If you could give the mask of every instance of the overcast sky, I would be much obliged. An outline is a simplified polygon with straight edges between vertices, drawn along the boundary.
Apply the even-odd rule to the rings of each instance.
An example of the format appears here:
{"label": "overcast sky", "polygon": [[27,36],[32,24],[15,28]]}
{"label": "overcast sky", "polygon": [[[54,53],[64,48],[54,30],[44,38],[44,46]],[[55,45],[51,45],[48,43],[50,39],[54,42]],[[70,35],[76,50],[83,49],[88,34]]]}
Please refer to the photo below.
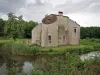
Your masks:
{"label": "overcast sky", "polygon": [[58,11],[60,11],[64,12],[64,15],[68,16],[73,20],[75,21],[82,26],[100,26],[100,0],[0,0],[0,17],[4,19],[7,19],[7,15],[6,14],[10,12],[14,12],[17,15],[23,15],[24,19],[30,21],[28,20],[38,21],[36,22],[41,22],[42,18],[47,14],[53,14],[51,13],[58,14]]}

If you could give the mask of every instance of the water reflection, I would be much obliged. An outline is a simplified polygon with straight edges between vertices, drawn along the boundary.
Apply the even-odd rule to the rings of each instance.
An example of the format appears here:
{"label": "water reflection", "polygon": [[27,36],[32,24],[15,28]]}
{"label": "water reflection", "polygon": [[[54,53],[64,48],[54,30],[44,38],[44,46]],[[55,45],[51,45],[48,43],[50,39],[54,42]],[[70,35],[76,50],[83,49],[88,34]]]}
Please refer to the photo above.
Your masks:
{"label": "water reflection", "polygon": [[7,71],[6,68],[6,64],[5,63],[1,66],[0,67],[0,73],[1,75],[5,75],[6,71]]}
{"label": "water reflection", "polygon": [[[28,61],[28,59],[24,60],[17,61],[19,60],[14,59],[14,56],[13,58],[9,57],[8,59],[8,57],[0,56],[0,75],[20,75],[22,72],[29,73],[33,70],[33,67],[32,62]],[[13,59],[15,60],[12,60]]]}
{"label": "water reflection", "polygon": [[[22,73],[27,73],[28,75],[32,75],[30,74],[34,69],[34,65],[36,65],[37,63],[38,66],[44,68],[45,66],[47,70],[48,69],[49,71],[50,68],[47,63],[48,63],[47,59],[49,59],[49,60],[54,57],[56,57],[56,55],[45,55],[31,56],[14,56],[10,54],[2,54],[1,52],[0,57],[0,75],[22,75]],[[58,54],[57,56],[59,56]]]}
{"label": "water reflection", "polygon": [[81,60],[84,60],[82,61],[92,59],[96,57],[100,57],[100,51],[94,51],[96,52],[92,52],[85,54],[84,54],[80,56]]}
{"label": "water reflection", "polygon": [[27,61],[24,62],[23,70],[25,73],[30,74],[32,72],[33,68],[33,67],[32,63],[31,63]]}

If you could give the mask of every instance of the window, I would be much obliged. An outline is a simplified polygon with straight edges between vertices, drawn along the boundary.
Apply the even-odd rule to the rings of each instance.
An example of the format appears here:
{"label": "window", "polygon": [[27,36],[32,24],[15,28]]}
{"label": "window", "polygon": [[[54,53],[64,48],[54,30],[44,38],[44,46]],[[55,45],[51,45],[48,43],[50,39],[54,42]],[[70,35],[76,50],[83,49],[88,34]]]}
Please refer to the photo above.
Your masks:
{"label": "window", "polygon": [[51,36],[49,34],[48,38],[50,44],[51,42]]}
{"label": "window", "polygon": [[76,27],[74,30],[74,33],[76,33]]}
{"label": "window", "polygon": [[49,40],[51,40],[51,36],[48,36]]}
{"label": "window", "polygon": [[63,36],[63,40],[65,40],[65,36]]}

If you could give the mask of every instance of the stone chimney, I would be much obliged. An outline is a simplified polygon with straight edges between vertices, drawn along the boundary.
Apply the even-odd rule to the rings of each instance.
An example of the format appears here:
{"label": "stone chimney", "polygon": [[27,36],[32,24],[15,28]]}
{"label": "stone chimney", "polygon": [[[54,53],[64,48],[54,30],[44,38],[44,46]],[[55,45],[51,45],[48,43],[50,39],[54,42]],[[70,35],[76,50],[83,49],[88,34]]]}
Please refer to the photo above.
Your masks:
{"label": "stone chimney", "polygon": [[59,10],[58,15],[63,16],[63,12],[61,10],[60,12]]}

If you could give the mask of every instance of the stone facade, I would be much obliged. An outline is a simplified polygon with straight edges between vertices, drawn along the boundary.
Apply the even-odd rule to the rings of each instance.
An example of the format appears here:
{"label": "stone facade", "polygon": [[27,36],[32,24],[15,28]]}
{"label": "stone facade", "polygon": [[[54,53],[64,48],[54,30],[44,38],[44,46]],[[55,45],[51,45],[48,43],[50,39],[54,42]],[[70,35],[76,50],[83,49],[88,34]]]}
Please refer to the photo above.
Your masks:
{"label": "stone facade", "polygon": [[44,19],[43,17],[42,23],[36,26],[32,31],[32,44],[37,44],[42,46],[43,47],[55,46],[64,45],[78,45],[80,42],[80,25],[76,23],[76,22],[72,20],[68,17],[67,16],[63,16],[62,12],[58,12],[60,13],[57,15],[54,14],[46,15]]}

